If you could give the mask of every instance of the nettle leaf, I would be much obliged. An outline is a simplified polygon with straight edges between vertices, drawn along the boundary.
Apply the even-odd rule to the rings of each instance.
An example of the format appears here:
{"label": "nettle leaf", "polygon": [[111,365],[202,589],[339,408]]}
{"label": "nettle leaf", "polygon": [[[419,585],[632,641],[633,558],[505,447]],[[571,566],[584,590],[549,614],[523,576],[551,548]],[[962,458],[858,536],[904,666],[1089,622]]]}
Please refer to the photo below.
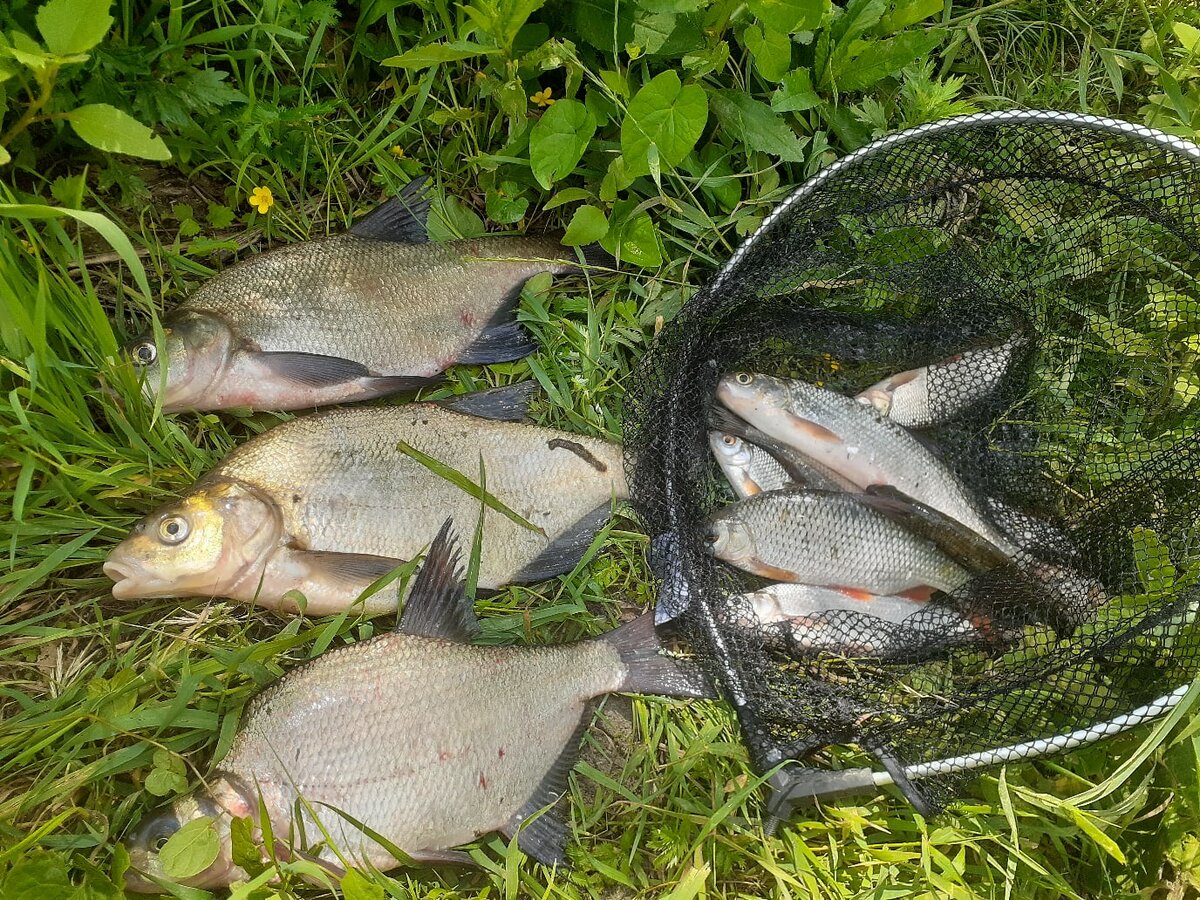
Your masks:
{"label": "nettle leaf", "polygon": [[494,51],[498,48],[484,46],[470,41],[455,41],[447,43],[434,43],[416,47],[398,55],[386,58],[381,63],[386,66],[414,70],[418,70],[431,67],[440,63],[458,61]]}
{"label": "nettle leaf", "polygon": [[849,91],[863,90],[884,78],[898,73],[901,69],[916,60],[926,56],[941,43],[945,35],[944,31],[935,29],[927,31],[913,31],[903,33],[891,38],[861,43],[861,50],[849,60],[843,60],[838,68],[834,70],[834,80],[839,89]]}
{"label": "nettle leaf", "polygon": [[602,239],[607,233],[609,229],[609,223],[603,211],[595,206],[585,205],[578,208],[573,215],[562,240],[563,245],[576,246],[593,243]]}
{"label": "nettle leaf", "polygon": [[776,112],[803,111],[813,108],[820,103],[820,98],[813,87],[809,70],[800,67],[784,76],[781,83],[772,96],[771,106]]}
{"label": "nettle leaf", "polygon": [[159,857],[164,872],[169,878],[177,880],[193,877],[211,866],[217,857],[220,847],[214,819],[203,815],[186,823],[168,839],[159,852]]}
{"label": "nettle leaf", "polygon": [[49,0],[38,9],[36,17],[37,27],[51,53],[64,56],[84,53],[100,43],[113,25],[114,19],[109,13],[113,0]]}
{"label": "nettle leaf", "polygon": [[749,150],[765,152],[786,161],[799,162],[804,160],[803,149],[809,138],[800,139],[791,129],[769,106],[737,90],[720,90],[711,95],[713,110],[724,131]]}
{"label": "nettle leaf", "polygon": [[753,57],[755,66],[764,79],[773,82],[779,82],[791,67],[791,40],[786,33],[763,28],[755,23],[746,28],[743,37],[743,41]]}
{"label": "nettle leaf", "polygon": [[154,135],[150,129],[119,109],[107,104],[89,104],[71,111],[65,115],[78,136],[89,144],[107,152],[121,153],[150,160],[167,160],[172,156],[162,139]]}
{"label": "nettle leaf", "polygon": [[669,70],[658,75],[640,89],[630,102],[621,129],[622,154],[628,175],[650,174],[652,146],[659,162],[672,166],[678,165],[693,148],[701,135],[708,119],[708,102],[704,89],[694,84],[682,85],[676,72]]}
{"label": "nettle leaf", "polygon": [[553,183],[569,175],[581,159],[596,131],[597,124],[594,114],[583,104],[573,99],[563,99],[550,106],[532,128],[529,140],[530,163],[534,177],[542,187],[549,189]]}
{"label": "nettle leaf", "polygon": [[816,29],[831,8],[831,0],[748,0],[749,8],[762,24],[772,30],[786,34],[799,31]]}

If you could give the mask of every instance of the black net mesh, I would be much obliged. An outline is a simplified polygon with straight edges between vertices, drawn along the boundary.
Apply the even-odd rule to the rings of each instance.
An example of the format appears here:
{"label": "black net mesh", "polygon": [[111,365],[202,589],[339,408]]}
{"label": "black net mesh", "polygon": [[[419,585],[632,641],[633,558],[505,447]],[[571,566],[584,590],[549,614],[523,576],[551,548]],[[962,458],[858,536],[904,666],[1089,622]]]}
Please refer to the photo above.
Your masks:
{"label": "black net mesh", "polygon": [[[738,711],[748,744],[761,766],[832,743],[856,743],[909,765],[1059,734],[1118,716],[1186,683],[1197,670],[1198,441],[1191,427],[1199,407],[1200,150],[1183,141],[1086,117],[1049,112],[979,116],[926,127],[869,147],[819,175],[789,200],[665,329],[629,383],[625,429],[632,498],[652,538],[652,563],[661,580],[659,606]],[[1014,348],[1002,379],[984,390],[964,377],[929,377],[929,406],[962,410],[921,433],[1016,548],[1016,563],[977,575],[898,625],[841,609],[810,618],[802,635],[788,624],[762,624],[743,596],[768,582],[712,558],[706,544],[709,517],[735,500],[707,442],[717,379],[736,370],[796,378],[851,395],[894,373],[1011,340]],[[1069,599],[1031,583],[1035,567],[1071,573],[1097,589]],[[947,626],[947,609],[977,625],[967,633]]]}

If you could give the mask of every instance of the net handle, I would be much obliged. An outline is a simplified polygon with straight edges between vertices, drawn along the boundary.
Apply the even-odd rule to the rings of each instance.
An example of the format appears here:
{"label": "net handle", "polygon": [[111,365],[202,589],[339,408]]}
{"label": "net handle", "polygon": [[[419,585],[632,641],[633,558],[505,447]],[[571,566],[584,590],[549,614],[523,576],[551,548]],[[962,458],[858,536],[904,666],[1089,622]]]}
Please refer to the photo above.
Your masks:
{"label": "net handle", "polygon": [[966,129],[985,124],[1026,123],[1059,124],[1086,130],[1104,131],[1132,137],[1155,144],[1200,161],[1200,146],[1184,138],[1153,128],[1108,117],[1054,110],[1001,110],[946,118],[887,135],[835,161],[805,181],[771,212],[761,224],[738,248],[717,273],[710,284],[710,290],[715,290],[721,286],[732,269],[770,226],[781,216],[844,168],[896,145],[932,134]]}

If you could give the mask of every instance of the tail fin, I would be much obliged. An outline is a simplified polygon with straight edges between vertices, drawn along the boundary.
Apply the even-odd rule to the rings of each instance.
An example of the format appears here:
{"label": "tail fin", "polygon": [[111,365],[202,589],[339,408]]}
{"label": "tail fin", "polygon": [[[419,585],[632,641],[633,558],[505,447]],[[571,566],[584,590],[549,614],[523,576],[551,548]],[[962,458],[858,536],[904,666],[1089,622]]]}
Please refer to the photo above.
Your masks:
{"label": "tail fin", "polygon": [[592,243],[579,248],[582,254],[585,265],[609,269],[617,269],[617,259],[598,243]]}
{"label": "tail fin", "polygon": [[654,626],[653,614],[646,613],[601,638],[616,650],[626,668],[625,678],[619,690],[632,693],[693,698],[716,698],[717,694],[709,687],[699,671],[664,654]]}

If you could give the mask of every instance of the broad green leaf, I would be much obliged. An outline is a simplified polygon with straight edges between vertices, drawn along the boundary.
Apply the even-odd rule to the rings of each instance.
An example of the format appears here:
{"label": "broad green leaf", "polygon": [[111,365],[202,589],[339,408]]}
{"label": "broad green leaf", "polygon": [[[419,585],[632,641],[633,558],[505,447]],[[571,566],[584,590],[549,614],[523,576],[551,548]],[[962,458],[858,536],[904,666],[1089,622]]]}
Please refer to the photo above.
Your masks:
{"label": "broad green leaf", "polygon": [[650,170],[650,146],[655,147],[659,161],[670,166],[678,165],[695,145],[703,131],[708,117],[708,102],[703,88],[695,84],[682,85],[675,71],[669,70],[657,76],[641,88],[630,102],[621,129],[622,156],[625,160],[627,175],[648,174]]}
{"label": "broad green leaf", "polygon": [[49,0],[39,8],[36,18],[37,27],[51,53],[64,56],[83,53],[90,50],[101,42],[115,21],[109,12],[113,0]]}
{"label": "broad green leaf", "polygon": [[5,165],[11,161],[11,155],[3,145],[0,145],[0,166]]}
{"label": "broad green leaf", "polygon": [[159,859],[168,878],[178,880],[193,877],[208,868],[216,860],[220,847],[214,819],[207,816],[201,816],[186,823],[168,839],[159,852]]}
{"label": "broad green leaf", "polygon": [[370,881],[358,871],[351,867],[341,879],[340,887],[345,900],[384,900],[385,894],[383,887]]}
{"label": "broad green leaf", "polygon": [[10,216],[23,219],[48,219],[69,216],[94,229],[110,244],[129,268],[139,288],[147,300],[152,298],[144,267],[128,238],[116,223],[101,214],[88,211],[31,204],[0,204],[0,216]]}
{"label": "broad green leaf", "polygon": [[767,105],[738,90],[723,90],[712,93],[713,110],[724,131],[749,150],[765,152],[786,161],[797,162],[804,160],[803,150],[808,138],[800,139],[783,120]]}
{"label": "broad green leaf", "polygon": [[637,6],[641,9],[651,13],[666,14],[688,13],[697,11],[705,4],[705,0],[637,0]]}
{"label": "broad green leaf", "polygon": [[763,25],[772,30],[786,34],[798,31],[813,30],[820,25],[825,15],[831,8],[831,0],[748,0],[748,5],[751,11]]}
{"label": "broad green leaf", "polygon": [[607,233],[609,229],[609,223],[603,211],[589,204],[578,208],[573,215],[562,240],[565,245],[574,246],[593,243],[602,239]]}
{"label": "broad green leaf", "polygon": [[672,13],[647,13],[640,14],[634,21],[632,44],[636,47],[639,55],[656,54],[666,43],[676,25],[677,19],[676,15]]}
{"label": "broad green leaf", "polygon": [[600,242],[603,247],[621,260],[648,268],[654,268],[662,264],[662,248],[657,229],[646,211],[635,212],[636,204],[632,199],[616,205],[608,232]]}
{"label": "broad green leaf", "polygon": [[482,32],[493,38],[503,50],[511,50],[516,35],[532,13],[545,4],[546,0],[476,0],[464,9],[466,14]]}
{"label": "broad green leaf", "polygon": [[78,136],[91,145],[107,152],[121,153],[150,160],[167,160],[172,156],[162,139],[154,135],[150,129],[122,111],[107,104],[89,104],[70,111],[66,116]]}
{"label": "broad green leaf", "polygon": [[520,186],[514,182],[504,182],[497,188],[489,189],[485,196],[485,210],[489,219],[499,224],[506,225],[518,222],[525,214],[529,206],[529,199],[519,195]]}
{"label": "broad green leaf", "polygon": [[1200,55],[1200,28],[1181,22],[1177,22],[1172,25],[1173,32],[1183,45],[1186,50],[1190,53]]}
{"label": "broad green leaf", "polygon": [[943,11],[945,5],[943,0],[899,0],[889,12],[880,20],[877,33],[881,35],[890,35]]}
{"label": "broad green leaf", "polygon": [[453,196],[442,198],[435,198],[431,205],[427,228],[430,240],[434,242],[440,242],[477,237],[487,232],[482,219],[475,212]]}
{"label": "broad green leaf", "polygon": [[802,111],[816,107],[821,101],[812,84],[809,69],[801,68],[793,71],[784,76],[780,85],[772,95],[771,108],[777,112]]}
{"label": "broad green leaf", "polygon": [[401,54],[383,59],[382,65],[412,70],[421,70],[441,63],[461,60],[497,51],[495,47],[487,47],[471,41],[456,41],[448,43],[434,43],[415,47]]}
{"label": "broad green leaf", "polygon": [[570,188],[565,188],[557,192],[547,201],[542,205],[542,209],[547,211],[572,202],[593,199],[594,195],[591,191],[583,188],[572,187]]}
{"label": "broad green leaf", "polygon": [[769,28],[764,29],[756,24],[751,24],[744,32],[743,39],[754,60],[755,66],[764,79],[771,82],[779,82],[791,67],[792,43],[787,33],[775,31]]}
{"label": "broad green leaf", "polygon": [[839,68],[834,70],[833,77],[838,89],[850,91],[863,90],[884,78],[897,73],[911,62],[926,56],[944,39],[945,32],[936,29],[928,31],[910,31],[885,40],[877,40],[865,43],[861,51],[853,59],[842,62]]}
{"label": "broad green leaf", "polygon": [[69,897],[74,889],[69,879],[65,861],[57,854],[35,851],[14,864],[3,881],[2,892],[4,900],[45,900],[52,897]]}
{"label": "broad green leaf", "polygon": [[570,174],[584,154],[596,130],[597,123],[592,113],[584,104],[572,99],[564,99],[549,107],[539,120],[535,123],[530,133],[529,150],[532,172],[539,184],[548,190],[554,182]]}
{"label": "broad green leaf", "polygon": [[831,24],[829,30],[830,36],[840,52],[845,52],[851,42],[855,40],[880,21],[886,9],[886,0],[850,0],[840,16],[836,17]]}

